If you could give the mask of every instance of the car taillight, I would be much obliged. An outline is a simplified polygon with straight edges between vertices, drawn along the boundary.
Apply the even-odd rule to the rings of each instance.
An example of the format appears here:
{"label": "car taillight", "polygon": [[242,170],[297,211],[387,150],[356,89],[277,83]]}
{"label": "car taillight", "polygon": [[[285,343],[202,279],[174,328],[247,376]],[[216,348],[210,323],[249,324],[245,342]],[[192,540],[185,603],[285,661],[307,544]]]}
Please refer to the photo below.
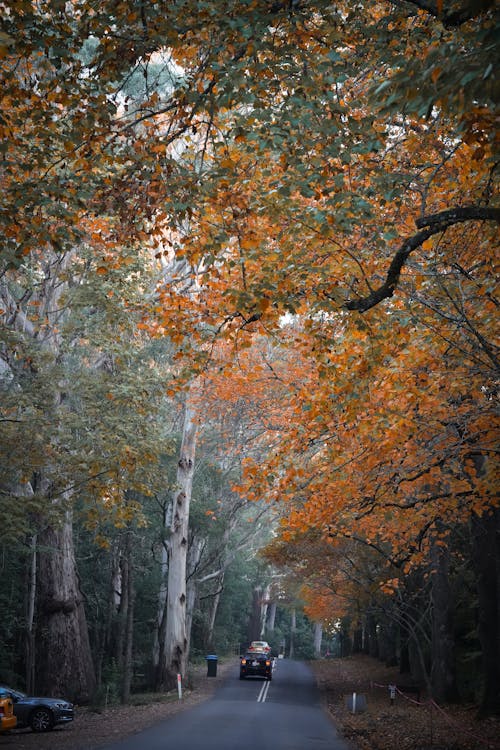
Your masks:
{"label": "car taillight", "polygon": [[266,660],[266,666],[270,666],[271,663],[270,660]]}
{"label": "car taillight", "polygon": [[242,663],[243,665],[246,664],[246,659],[242,659],[241,661],[241,665]]}

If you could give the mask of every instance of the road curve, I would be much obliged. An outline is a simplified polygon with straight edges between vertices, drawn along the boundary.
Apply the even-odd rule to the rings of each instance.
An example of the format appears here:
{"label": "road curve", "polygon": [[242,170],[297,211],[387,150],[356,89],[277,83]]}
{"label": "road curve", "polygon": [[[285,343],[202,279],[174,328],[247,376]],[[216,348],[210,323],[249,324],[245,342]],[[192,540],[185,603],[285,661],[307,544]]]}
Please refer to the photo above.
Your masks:
{"label": "road curve", "polygon": [[210,700],[176,715],[126,739],[108,746],[103,750],[348,750],[348,746],[338,735],[333,724],[320,705],[318,693],[311,670],[302,662],[279,660],[270,682],[258,677],[251,677],[239,681],[238,663],[235,659],[235,668]]}

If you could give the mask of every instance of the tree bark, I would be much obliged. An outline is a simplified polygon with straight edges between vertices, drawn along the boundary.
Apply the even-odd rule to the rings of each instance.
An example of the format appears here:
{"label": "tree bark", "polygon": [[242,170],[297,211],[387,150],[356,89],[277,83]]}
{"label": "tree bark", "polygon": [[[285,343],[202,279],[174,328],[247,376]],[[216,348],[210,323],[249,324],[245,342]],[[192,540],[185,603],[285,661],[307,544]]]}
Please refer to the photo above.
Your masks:
{"label": "tree bark", "polygon": [[471,525],[472,529],[473,563],[475,571],[478,596],[478,633],[482,651],[483,687],[479,712],[481,716],[500,715],[500,510],[496,509],[480,517],[473,514]]}
{"label": "tree bark", "polygon": [[61,526],[49,526],[39,533],[38,594],[38,657],[36,673],[36,688],[41,694],[63,696],[75,702],[84,703],[90,701],[95,689],[95,674],[91,654],[85,613],[76,568],[73,541],[71,512],[67,511]]}
{"label": "tree bark", "polygon": [[35,687],[35,630],[34,625],[36,594],[37,589],[36,585],[37,563],[37,536],[35,533],[30,540],[30,546],[31,552],[27,592],[27,606],[26,629],[25,641],[26,661],[26,688],[28,693],[33,694]]}
{"label": "tree bark", "polygon": [[166,689],[175,689],[178,674],[184,679],[187,667],[188,639],[186,627],[186,566],[188,546],[188,532],[197,430],[193,409],[186,399],[184,418],[183,433],[177,472],[177,490],[173,499],[172,519],[168,543],[169,555],[167,601],[167,613],[163,664],[159,664],[161,685]]}
{"label": "tree bark", "polygon": [[207,651],[212,651],[215,649],[214,634],[216,618],[221,596],[223,584],[225,576],[225,570],[223,570],[217,580],[218,588],[215,594],[212,598],[209,619],[207,627],[206,644]]}
{"label": "tree bark", "polygon": [[270,585],[267,585],[263,592],[261,603],[261,612],[260,614],[261,618],[261,622],[259,638],[264,639],[266,623],[269,602],[270,594]]}
{"label": "tree bark", "polygon": [[125,555],[127,572],[126,581],[127,594],[126,599],[125,624],[123,648],[122,661],[122,681],[121,698],[123,705],[130,702],[131,687],[133,672],[133,635],[135,595],[132,556],[132,534],[130,530],[126,534]]}
{"label": "tree bark", "polygon": [[276,601],[271,601],[268,610],[268,612],[266,628],[269,633],[273,633],[275,628],[275,622],[277,607]]}
{"label": "tree bark", "polygon": [[[385,616],[380,624],[377,634],[379,658],[384,662],[387,667],[398,665],[398,641],[399,627],[397,622],[390,619],[389,616]],[[404,658],[400,653],[400,662]]]}
{"label": "tree bark", "polygon": [[191,635],[193,616],[197,598],[198,588],[196,574],[200,561],[204,546],[204,539],[195,536],[192,539],[188,549],[187,566],[187,575],[186,588],[187,592],[186,611],[186,629],[188,645],[186,658],[188,661],[191,641]]}
{"label": "tree bark", "polygon": [[454,702],[458,697],[455,667],[453,626],[453,617],[449,579],[449,554],[447,546],[439,546],[434,543],[431,549],[432,573],[432,631],[431,654],[431,681],[433,698],[441,702]]}
{"label": "tree bark", "polygon": [[115,657],[121,669],[123,666],[123,659],[126,623],[126,615],[128,607],[128,570],[126,561],[122,555],[120,559],[120,601],[118,613],[117,626],[115,644]]}
{"label": "tree bark", "polygon": [[[161,550],[161,578],[160,587],[158,595],[157,626],[155,630],[153,648],[153,663],[154,671],[158,681],[158,676],[161,672],[160,666],[164,661],[166,629],[167,614],[166,610],[168,581],[168,543],[163,539]],[[163,529],[166,534],[171,524],[172,503],[166,505],[163,511]],[[156,688],[159,689],[159,684],[156,684]]]}
{"label": "tree bark", "polygon": [[323,628],[321,623],[317,622],[314,625],[314,652],[315,658],[321,658],[321,649]]}
{"label": "tree bark", "polygon": [[379,645],[377,631],[378,621],[373,611],[369,611],[366,616],[365,627],[365,637],[366,641],[365,650],[372,658],[379,658]]}

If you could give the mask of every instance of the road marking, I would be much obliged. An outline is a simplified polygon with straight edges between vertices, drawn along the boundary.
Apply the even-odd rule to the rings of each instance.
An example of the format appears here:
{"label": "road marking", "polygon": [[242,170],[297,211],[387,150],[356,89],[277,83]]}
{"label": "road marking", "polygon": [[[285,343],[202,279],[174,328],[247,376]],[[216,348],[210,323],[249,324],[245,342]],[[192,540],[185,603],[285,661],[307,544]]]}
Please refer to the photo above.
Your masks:
{"label": "road marking", "polygon": [[258,696],[257,701],[258,702],[265,702],[267,695],[269,689],[270,683],[269,681],[266,681],[263,685]]}

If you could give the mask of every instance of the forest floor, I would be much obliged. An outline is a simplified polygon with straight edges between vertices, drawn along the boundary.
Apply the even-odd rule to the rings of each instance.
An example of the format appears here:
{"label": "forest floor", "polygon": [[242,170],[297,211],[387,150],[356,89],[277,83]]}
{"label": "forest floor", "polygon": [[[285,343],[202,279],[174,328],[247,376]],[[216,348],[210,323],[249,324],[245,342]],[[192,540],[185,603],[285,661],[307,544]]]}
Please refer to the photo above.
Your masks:
{"label": "forest floor", "polygon": [[[349,658],[316,660],[310,663],[328,710],[341,734],[355,750],[500,750],[500,718],[477,720],[477,705],[453,705],[439,706],[423,696],[398,689],[411,684],[399,672],[398,668],[387,668],[379,661],[367,656],[357,655]],[[356,693],[356,703],[366,704],[366,710],[352,713],[352,693]],[[391,705],[389,685],[397,685],[394,701]]]}
{"label": "forest floor", "polygon": [[[366,656],[358,655],[347,659],[324,659],[311,662],[324,703],[340,733],[348,742],[352,750],[500,750],[500,719],[476,720],[476,706],[453,706],[437,707],[424,698],[397,691],[393,706],[390,701],[388,684],[405,685],[397,669],[387,668],[378,661]],[[75,721],[46,734],[35,734],[28,730],[16,730],[0,736],[0,750],[97,750],[148,727],[209,698],[234,669],[234,658],[219,659],[216,677],[207,678],[205,664],[190,668],[189,689],[184,689],[181,702],[176,692],[164,694],[161,702],[156,695],[153,703],[151,694],[140,696],[134,695],[134,705],[122,706],[111,706],[97,710],[85,707],[77,708]],[[366,706],[365,711],[353,713],[347,706],[347,699],[354,691]]]}

